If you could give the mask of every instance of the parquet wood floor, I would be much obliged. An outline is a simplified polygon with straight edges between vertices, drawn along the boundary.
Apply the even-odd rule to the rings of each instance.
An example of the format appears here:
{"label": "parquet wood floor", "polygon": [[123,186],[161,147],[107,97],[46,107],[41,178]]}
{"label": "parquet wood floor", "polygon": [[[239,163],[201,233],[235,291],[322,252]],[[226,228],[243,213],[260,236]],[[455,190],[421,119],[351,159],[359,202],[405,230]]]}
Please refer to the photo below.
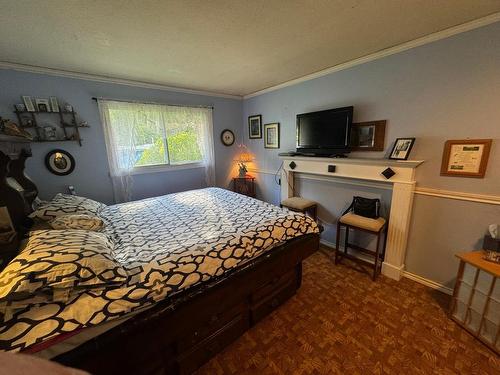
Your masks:
{"label": "parquet wood floor", "polygon": [[500,358],[448,318],[446,314],[450,297],[407,279],[397,282],[382,276],[376,282],[372,282],[370,276],[355,270],[356,266],[346,260],[344,265],[335,266],[327,254],[321,251],[307,259],[304,265],[303,284],[297,294],[197,371],[197,375],[236,374],[456,374],[500,374]]}

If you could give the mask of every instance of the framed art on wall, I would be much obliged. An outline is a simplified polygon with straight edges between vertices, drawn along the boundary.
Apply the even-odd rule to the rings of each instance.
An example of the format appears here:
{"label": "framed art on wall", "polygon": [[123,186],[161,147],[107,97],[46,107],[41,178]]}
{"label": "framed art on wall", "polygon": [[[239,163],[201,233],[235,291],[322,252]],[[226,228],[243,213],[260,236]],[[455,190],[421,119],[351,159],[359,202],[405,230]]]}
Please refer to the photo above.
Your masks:
{"label": "framed art on wall", "polygon": [[23,100],[27,111],[31,112],[35,112],[35,107],[32,101],[30,96],[22,96],[22,98]]}
{"label": "framed art on wall", "polygon": [[392,150],[390,154],[389,159],[398,160],[407,160],[411,151],[412,148],[415,142],[415,138],[397,138],[395,142]]}
{"label": "framed art on wall", "polygon": [[48,99],[40,98],[36,98],[35,101],[37,110],[40,112],[50,112],[50,104]]}
{"label": "framed art on wall", "polygon": [[270,123],[264,125],[264,147],[267,148],[278,149],[280,146],[280,134],[279,123]]}
{"label": "framed art on wall", "polygon": [[75,161],[72,155],[68,152],[64,150],[59,149],[55,149],[46,154],[45,160],[45,164],[48,170],[52,173],[59,176],[63,176],[68,175],[74,171],[75,165]]}
{"label": "framed art on wall", "polygon": [[252,139],[258,139],[262,138],[262,116],[260,115],[254,115],[248,117],[249,134],[249,138]]}
{"label": "framed art on wall", "polygon": [[352,151],[384,151],[384,146],[385,136],[386,120],[382,120],[378,121],[374,121],[355,123],[352,124],[351,133],[351,143],[350,147]]}
{"label": "framed art on wall", "polygon": [[225,146],[229,146],[233,145],[235,141],[235,137],[234,133],[230,130],[228,129],[224,129],[221,133],[221,141]]}
{"label": "framed art on wall", "polygon": [[446,176],[471,177],[483,178],[485,174],[492,142],[492,139],[468,139],[466,140],[447,140],[444,146],[441,170],[441,175]]}

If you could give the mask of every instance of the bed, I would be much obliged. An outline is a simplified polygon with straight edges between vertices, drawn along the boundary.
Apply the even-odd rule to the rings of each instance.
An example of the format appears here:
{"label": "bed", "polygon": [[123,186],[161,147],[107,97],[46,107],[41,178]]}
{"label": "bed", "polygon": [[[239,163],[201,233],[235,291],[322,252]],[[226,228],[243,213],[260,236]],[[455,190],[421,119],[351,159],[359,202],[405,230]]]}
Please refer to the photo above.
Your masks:
{"label": "bed", "polygon": [[[113,257],[127,273],[126,281],[118,287],[102,288],[70,295],[65,301],[39,303],[16,309],[5,315],[0,325],[0,349],[34,354],[96,374],[129,373],[191,373],[294,294],[301,285],[302,261],[319,248],[318,226],[309,218],[254,199],[218,188],[208,188],[105,207],[98,213],[106,225],[102,231],[114,244]],[[18,197],[8,210],[19,213],[12,218],[21,236],[26,229],[27,217],[37,187],[12,166],[7,175],[16,176],[24,191],[17,190]],[[0,183],[0,189],[9,190],[12,185],[6,182],[7,173]],[[22,170],[25,163],[17,161]]]}

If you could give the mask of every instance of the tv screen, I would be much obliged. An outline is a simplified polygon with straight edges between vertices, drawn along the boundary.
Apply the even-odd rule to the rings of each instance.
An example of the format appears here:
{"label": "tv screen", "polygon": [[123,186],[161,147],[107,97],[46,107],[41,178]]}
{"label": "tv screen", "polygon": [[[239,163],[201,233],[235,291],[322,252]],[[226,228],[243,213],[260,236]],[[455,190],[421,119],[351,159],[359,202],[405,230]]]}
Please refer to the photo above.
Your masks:
{"label": "tv screen", "polygon": [[352,123],[353,106],[301,114],[297,115],[297,152],[308,152],[325,155],[345,152],[349,151],[350,132]]}

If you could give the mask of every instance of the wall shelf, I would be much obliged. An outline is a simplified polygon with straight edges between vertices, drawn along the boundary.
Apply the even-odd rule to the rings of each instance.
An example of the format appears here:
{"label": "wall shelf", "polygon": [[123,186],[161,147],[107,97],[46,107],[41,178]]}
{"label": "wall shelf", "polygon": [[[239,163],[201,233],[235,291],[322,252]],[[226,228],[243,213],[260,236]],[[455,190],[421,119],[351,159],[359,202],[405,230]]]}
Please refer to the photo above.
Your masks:
{"label": "wall shelf", "polygon": [[[53,142],[74,141],[78,142],[79,145],[82,146],[82,139],[79,130],[81,128],[91,128],[87,125],[79,125],[76,118],[76,111],[45,112],[43,111],[19,111],[16,107],[14,112],[18,119],[20,126],[25,129],[34,129],[35,133],[33,143]],[[51,139],[45,139],[46,137],[44,133],[44,126],[39,125],[38,115],[58,115],[59,119],[59,126],[54,126],[56,129],[56,133],[58,128],[62,130],[63,138]],[[68,129],[73,129],[69,134]]]}

